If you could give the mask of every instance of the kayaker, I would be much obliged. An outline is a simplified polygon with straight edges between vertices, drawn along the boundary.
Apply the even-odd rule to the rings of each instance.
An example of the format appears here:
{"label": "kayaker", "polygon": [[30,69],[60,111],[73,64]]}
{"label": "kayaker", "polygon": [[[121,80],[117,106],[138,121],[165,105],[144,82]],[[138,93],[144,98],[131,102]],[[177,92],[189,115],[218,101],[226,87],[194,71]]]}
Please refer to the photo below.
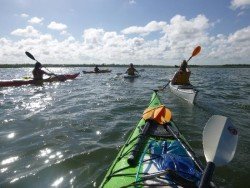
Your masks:
{"label": "kayaker", "polygon": [[187,67],[187,61],[185,60],[183,60],[179,69],[175,74],[171,82],[174,85],[190,85],[189,77],[190,77],[191,72]]}
{"label": "kayaker", "polygon": [[33,76],[33,80],[43,80],[43,76],[44,74],[50,76],[55,75],[53,76],[57,76],[57,75],[53,73],[49,73],[41,69],[42,68],[42,64],[40,62],[36,62],[35,67],[32,72]]}
{"label": "kayaker", "polygon": [[97,65],[96,65],[94,69],[94,72],[97,72],[95,73],[100,72],[100,70]]}
{"label": "kayaker", "polygon": [[136,71],[137,73],[139,72],[135,69],[133,64],[131,62],[130,66],[125,73],[128,73],[126,74],[134,76]]}

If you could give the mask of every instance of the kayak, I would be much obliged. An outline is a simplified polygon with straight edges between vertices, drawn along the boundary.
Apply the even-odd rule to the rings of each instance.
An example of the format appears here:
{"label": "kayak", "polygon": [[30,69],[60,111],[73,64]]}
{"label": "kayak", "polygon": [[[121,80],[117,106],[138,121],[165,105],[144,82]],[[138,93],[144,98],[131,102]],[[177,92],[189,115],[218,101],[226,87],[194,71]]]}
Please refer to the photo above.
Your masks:
{"label": "kayak", "polygon": [[124,145],[119,152],[116,158],[109,168],[102,182],[100,187],[110,188],[113,187],[150,187],[154,186],[159,187],[165,186],[166,187],[197,187],[200,181],[204,169],[203,166],[187,142],[175,123],[173,121],[171,115],[171,111],[169,110],[162,104],[156,91],[154,91],[148,108],[144,111],[143,116],[133,131]]}
{"label": "kayak", "polygon": [[130,78],[134,79],[132,78],[137,78],[141,76],[138,74],[132,75],[124,74],[123,77],[124,78],[132,79]]}
{"label": "kayak", "polygon": [[82,71],[84,75],[85,74],[89,74],[96,73],[94,74],[103,73],[109,73],[113,70],[105,69],[107,70],[99,70],[98,72],[92,71]]}
{"label": "kayak", "polygon": [[196,91],[194,87],[195,86],[189,85],[173,85],[170,80],[169,86],[170,88],[170,89],[174,94],[183,99],[192,104],[195,102],[196,97],[198,93],[197,89]]}
{"label": "kayak", "polygon": [[36,85],[43,84],[45,82],[52,82],[65,81],[69,79],[75,79],[81,73],[78,73],[74,74],[70,74],[58,75],[54,77],[52,77],[45,79],[37,81],[38,80],[28,79],[22,79],[6,80],[0,80],[0,87],[4,87],[19,86],[32,84]]}

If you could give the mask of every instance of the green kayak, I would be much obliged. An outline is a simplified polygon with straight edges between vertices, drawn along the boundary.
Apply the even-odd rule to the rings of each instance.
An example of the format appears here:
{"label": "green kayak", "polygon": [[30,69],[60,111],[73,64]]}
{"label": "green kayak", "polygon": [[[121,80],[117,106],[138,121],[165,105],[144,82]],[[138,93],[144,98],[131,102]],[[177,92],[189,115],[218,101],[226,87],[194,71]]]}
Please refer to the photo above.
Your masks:
{"label": "green kayak", "polygon": [[101,184],[101,187],[148,187],[154,186],[179,187],[197,187],[201,179],[202,173],[204,169],[202,164],[195,155],[193,151],[171,118],[171,111],[169,110],[162,104],[156,91],[154,91],[148,108],[144,112],[142,118],[129,137],[127,141],[118,154],[108,171]]}

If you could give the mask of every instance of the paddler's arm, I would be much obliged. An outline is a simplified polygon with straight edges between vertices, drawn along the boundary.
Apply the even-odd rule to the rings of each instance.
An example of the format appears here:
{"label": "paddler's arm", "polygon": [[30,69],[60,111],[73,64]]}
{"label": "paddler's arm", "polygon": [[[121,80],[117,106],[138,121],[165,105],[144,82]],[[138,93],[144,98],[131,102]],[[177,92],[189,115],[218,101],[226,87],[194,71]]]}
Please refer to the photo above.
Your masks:
{"label": "paddler's arm", "polygon": [[53,73],[49,73],[43,70],[42,69],[43,73],[44,74],[50,76],[57,76],[57,75]]}

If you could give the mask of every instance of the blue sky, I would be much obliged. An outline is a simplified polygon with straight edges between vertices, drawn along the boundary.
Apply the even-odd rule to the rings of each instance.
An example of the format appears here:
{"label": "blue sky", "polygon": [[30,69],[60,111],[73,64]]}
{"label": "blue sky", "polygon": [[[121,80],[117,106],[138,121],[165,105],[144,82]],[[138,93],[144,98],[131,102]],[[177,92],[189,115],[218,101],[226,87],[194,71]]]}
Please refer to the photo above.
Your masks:
{"label": "blue sky", "polygon": [[34,63],[25,56],[24,52],[29,51],[42,62],[47,63],[117,63],[127,64],[131,62],[138,64],[156,64],[173,65],[190,56],[195,46],[200,45],[203,49],[198,56],[192,59],[191,64],[223,64],[240,63],[249,64],[250,44],[250,0],[211,0],[207,1],[193,0],[70,0],[45,0],[41,1],[35,0],[0,0],[0,63]]}

